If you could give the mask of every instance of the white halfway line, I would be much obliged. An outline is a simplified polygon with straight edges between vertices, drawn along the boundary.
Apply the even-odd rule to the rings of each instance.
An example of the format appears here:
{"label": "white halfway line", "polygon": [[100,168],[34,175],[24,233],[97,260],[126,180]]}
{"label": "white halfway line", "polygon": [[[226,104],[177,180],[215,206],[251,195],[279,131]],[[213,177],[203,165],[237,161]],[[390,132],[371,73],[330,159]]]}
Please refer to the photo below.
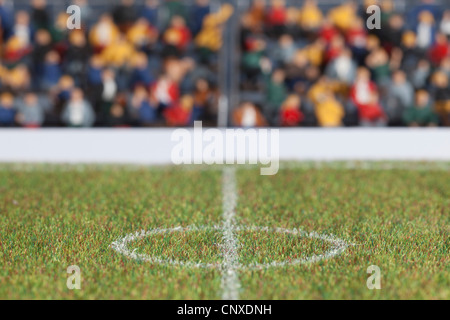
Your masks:
{"label": "white halfway line", "polygon": [[221,281],[222,291],[222,300],[238,300],[240,284],[237,271],[240,268],[238,254],[239,244],[236,236],[234,232],[235,228],[235,210],[237,202],[236,179],[235,167],[226,167],[223,171],[223,183],[222,187],[223,201],[223,242],[221,245],[221,253],[223,260],[221,267],[222,277]]}

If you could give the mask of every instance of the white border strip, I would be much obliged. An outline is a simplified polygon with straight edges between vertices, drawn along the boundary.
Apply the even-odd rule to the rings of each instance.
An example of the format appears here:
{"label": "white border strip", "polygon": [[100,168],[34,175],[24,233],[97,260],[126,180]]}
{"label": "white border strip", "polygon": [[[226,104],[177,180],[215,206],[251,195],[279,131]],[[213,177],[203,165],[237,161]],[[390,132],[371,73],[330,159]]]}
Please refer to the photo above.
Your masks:
{"label": "white border strip", "polygon": [[[0,129],[0,162],[25,163],[102,163],[153,165],[171,164],[171,152],[176,143],[171,141],[172,129],[100,129],[94,130],[54,129],[36,130],[14,129]],[[450,161],[450,129],[445,128],[427,129],[348,129],[280,129],[280,160],[305,161],[337,161],[360,160],[381,161],[388,160],[411,161]]]}

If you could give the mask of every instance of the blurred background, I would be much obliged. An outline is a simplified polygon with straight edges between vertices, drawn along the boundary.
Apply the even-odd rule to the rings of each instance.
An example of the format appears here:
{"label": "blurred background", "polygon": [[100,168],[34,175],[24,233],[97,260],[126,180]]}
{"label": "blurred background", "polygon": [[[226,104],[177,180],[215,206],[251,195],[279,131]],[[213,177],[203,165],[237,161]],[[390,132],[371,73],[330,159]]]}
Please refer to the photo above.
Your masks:
{"label": "blurred background", "polygon": [[[450,125],[450,2],[442,0],[383,0],[355,1],[333,0],[237,0],[233,1],[201,0],[180,1],[172,0],[72,0],[0,0],[0,127],[38,128],[43,127],[188,127],[198,120],[205,126],[272,127],[433,127]],[[368,30],[366,7],[375,4],[381,7],[381,29]],[[67,7],[73,4],[81,8],[81,30],[67,29]]]}

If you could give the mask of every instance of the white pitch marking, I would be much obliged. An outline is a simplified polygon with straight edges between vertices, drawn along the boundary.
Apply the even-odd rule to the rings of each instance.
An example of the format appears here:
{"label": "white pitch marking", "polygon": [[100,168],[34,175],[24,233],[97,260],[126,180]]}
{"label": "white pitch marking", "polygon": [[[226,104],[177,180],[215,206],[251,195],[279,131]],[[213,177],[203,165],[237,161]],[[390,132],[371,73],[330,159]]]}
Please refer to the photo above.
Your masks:
{"label": "white pitch marking", "polygon": [[[216,269],[223,270],[223,263],[209,263],[182,261],[172,259],[156,257],[139,253],[135,250],[130,249],[127,245],[133,242],[141,240],[152,235],[183,232],[195,232],[216,230],[224,233],[224,225],[202,226],[194,226],[170,228],[158,228],[129,234],[113,242],[110,247],[120,254],[132,259],[165,266],[169,266],[185,268]],[[267,227],[255,226],[234,226],[231,231],[238,232],[247,231],[254,232],[279,233],[292,234],[302,238],[317,239],[329,243],[333,246],[325,253],[303,258],[286,261],[273,262],[261,264],[255,263],[244,265],[240,264],[236,266],[236,270],[259,270],[273,268],[279,268],[298,265],[315,263],[333,258],[343,253],[347,248],[356,245],[347,242],[332,235],[320,234],[316,232],[307,232],[300,229],[291,229]]]}
{"label": "white pitch marking", "polygon": [[221,281],[222,289],[222,300],[238,300],[240,284],[237,270],[240,268],[238,254],[239,244],[236,235],[234,234],[235,224],[235,210],[237,202],[236,179],[235,167],[226,167],[223,171],[223,183],[222,187],[223,201],[223,242],[221,245],[221,254],[223,258],[223,262],[221,266],[222,277]]}

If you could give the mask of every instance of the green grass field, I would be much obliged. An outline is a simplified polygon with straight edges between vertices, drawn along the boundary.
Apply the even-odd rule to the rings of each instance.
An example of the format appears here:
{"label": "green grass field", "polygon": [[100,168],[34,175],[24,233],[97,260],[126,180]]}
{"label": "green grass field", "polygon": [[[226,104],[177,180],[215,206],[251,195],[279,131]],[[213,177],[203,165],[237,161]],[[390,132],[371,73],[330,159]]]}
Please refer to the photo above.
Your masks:
{"label": "green grass field", "polygon": [[[0,299],[220,299],[223,295],[221,268],[192,268],[188,263],[202,265],[223,263],[222,230],[213,228],[223,223],[222,194],[222,171],[178,168],[131,168],[115,166],[35,166],[1,165],[0,172]],[[244,267],[253,264],[291,261],[325,253],[330,249],[330,243],[297,235],[254,230],[243,228],[234,232],[240,247],[237,254],[241,267],[238,271],[240,299],[450,299],[450,164],[438,164],[429,166],[405,164],[403,169],[386,170],[382,162],[369,170],[363,165],[359,168],[347,169],[345,164],[332,164],[320,167],[313,165],[286,165],[275,177],[260,176],[257,168],[236,168],[238,198],[235,211],[236,226],[296,229],[337,237],[352,245],[335,257],[315,263],[290,265],[259,270]],[[132,259],[113,250],[109,245],[128,234],[158,228],[188,227],[198,225],[199,231],[162,232],[153,234],[129,244],[130,250],[157,258],[187,263],[187,267],[153,263]],[[68,290],[66,268],[75,264],[81,268],[81,290]],[[369,290],[366,285],[367,267],[377,265],[381,270],[381,290]]]}

